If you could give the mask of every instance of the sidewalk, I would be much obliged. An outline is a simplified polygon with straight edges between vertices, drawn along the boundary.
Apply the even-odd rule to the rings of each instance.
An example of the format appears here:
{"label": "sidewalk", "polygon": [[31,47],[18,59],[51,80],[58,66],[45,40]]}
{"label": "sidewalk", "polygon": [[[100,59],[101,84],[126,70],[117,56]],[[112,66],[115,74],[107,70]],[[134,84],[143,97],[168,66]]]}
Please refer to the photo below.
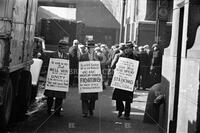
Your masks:
{"label": "sidewalk", "polygon": [[59,132],[82,133],[160,133],[156,124],[151,124],[143,123],[143,119],[146,103],[148,92],[149,91],[144,91],[136,90],[134,94],[134,99],[132,104],[131,105],[131,114],[130,116],[131,120],[129,120],[121,119],[117,118],[117,111],[115,111],[115,101],[112,100],[112,96],[113,88],[109,87],[106,87],[108,88],[101,93],[99,93],[99,98],[97,102],[96,101],[96,105],[93,117],[84,118],[80,115],[82,114],[81,107],[80,96],[78,92],[78,88],[70,88],[69,92],[67,93],[67,97],[64,102],[63,104],[64,112],[62,112],[62,113],[64,117],[60,119],[60,124],[56,126],[54,126],[58,123],[58,119],[54,118],[51,119],[44,125],[45,126],[38,131],[42,133],[50,131],[53,133],[55,132]]}
{"label": "sidewalk", "polygon": [[[74,128],[68,127],[67,131],[74,133],[128,133],[159,133],[158,129],[158,125],[154,124],[151,124],[143,123],[143,118],[146,104],[147,96],[149,91],[137,90],[134,93],[134,97],[133,102],[131,105],[131,114],[130,116],[131,120],[126,120],[117,118],[117,111],[115,111],[115,103],[112,99],[113,88],[107,86],[107,89],[105,90],[101,93],[99,93],[99,99],[96,103],[96,107],[94,116],[91,120],[91,118],[87,119],[81,118],[81,106],[80,97],[78,92],[78,88],[70,88],[68,94],[67,92],[67,97],[64,102],[63,105],[64,110],[63,115],[66,116],[64,124],[68,123],[69,125],[73,124]],[[27,114],[30,115],[37,112],[41,110],[45,107],[46,101],[45,103],[44,89],[45,83],[43,77],[42,79],[41,77],[35,104],[34,103],[33,108],[29,110]],[[48,123],[45,127],[40,130],[40,132],[52,131],[59,132],[54,126],[49,126]],[[50,119],[50,123],[54,125],[58,122],[56,119]],[[63,126],[59,128],[62,130]],[[66,131],[66,126],[65,129]]]}
{"label": "sidewalk", "polygon": [[[103,94],[99,96],[102,98],[98,100],[101,100],[99,101],[101,105],[101,113],[102,115],[103,113],[105,116],[102,116],[101,120],[104,119],[108,119],[105,117],[112,118],[113,120],[113,121],[108,129],[107,130],[109,131],[103,130],[104,131],[109,133],[125,133],[133,132],[136,133],[159,133],[158,127],[156,126],[159,126],[155,124],[151,124],[143,123],[143,118],[145,110],[146,103],[148,92],[149,91],[137,90],[134,93],[134,97],[133,102],[131,105],[131,114],[130,116],[131,120],[129,121],[122,119],[118,119],[117,116],[118,111],[115,111],[115,101],[112,101],[112,106],[106,109],[105,109],[107,104],[111,101],[111,100],[113,89],[109,87],[102,93]],[[108,110],[113,110],[112,113],[113,114],[109,114],[108,113]],[[110,131],[110,127],[114,126],[114,132],[113,129],[111,130]],[[113,116],[108,116],[111,115],[112,115]],[[104,126],[102,127],[106,128]],[[107,100],[106,98],[107,96]],[[105,104],[102,104],[103,103]]]}

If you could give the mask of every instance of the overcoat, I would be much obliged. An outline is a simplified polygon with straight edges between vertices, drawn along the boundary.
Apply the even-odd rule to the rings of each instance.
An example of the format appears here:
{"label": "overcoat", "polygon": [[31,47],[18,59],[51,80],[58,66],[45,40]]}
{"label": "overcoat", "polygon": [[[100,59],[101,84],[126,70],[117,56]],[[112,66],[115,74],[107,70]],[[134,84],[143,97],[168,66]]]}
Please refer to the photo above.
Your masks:
{"label": "overcoat", "polygon": [[[115,88],[112,96],[112,100],[126,101],[131,103],[133,100],[133,92],[128,91],[119,89],[117,88]],[[111,64],[111,68],[114,69],[115,69],[116,65],[118,61],[119,57],[125,57],[127,56],[123,53],[120,53],[116,54]]]}
{"label": "overcoat", "polygon": [[[62,99],[66,98],[66,92],[59,91],[49,90],[45,90],[44,95],[48,97],[53,97],[60,98],[64,98]],[[52,58],[60,58],[62,57],[59,57],[59,55],[57,51],[56,53],[52,55]],[[64,59],[69,60],[69,55],[68,54],[64,54],[62,58]]]}
{"label": "overcoat", "polygon": [[151,69],[150,67],[150,69],[152,81],[152,85],[156,83],[160,83],[161,81],[161,76],[162,68],[161,70],[162,62],[162,53],[160,49],[158,49],[152,52]]}
{"label": "overcoat", "polygon": [[[83,100],[94,100],[92,101],[98,100],[98,93],[81,93],[81,95],[80,99]],[[94,60],[93,57],[89,57],[91,56],[93,56],[88,53],[81,54],[79,50],[78,51],[77,53],[79,62],[87,61]]]}

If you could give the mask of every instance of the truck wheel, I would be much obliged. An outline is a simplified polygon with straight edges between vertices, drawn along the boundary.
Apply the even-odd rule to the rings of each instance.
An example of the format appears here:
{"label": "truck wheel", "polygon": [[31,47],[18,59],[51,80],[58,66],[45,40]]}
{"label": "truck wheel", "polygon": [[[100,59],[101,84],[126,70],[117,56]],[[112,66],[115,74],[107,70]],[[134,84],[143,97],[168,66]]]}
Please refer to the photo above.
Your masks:
{"label": "truck wheel", "polygon": [[12,83],[10,79],[8,79],[4,81],[0,81],[2,85],[3,86],[0,86],[1,87],[5,88],[3,89],[4,91],[4,101],[2,106],[0,106],[0,128],[2,129],[6,129],[8,126],[10,122],[10,118],[12,109],[13,99],[14,95],[13,92]]}
{"label": "truck wheel", "polygon": [[23,71],[22,70],[20,79],[19,84],[18,98],[17,97],[18,101],[18,117],[19,121],[21,119],[22,121],[25,117],[25,114],[27,110],[30,103],[31,97],[31,75],[30,71]]}
{"label": "truck wheel", "polygon": [[13,99],[13,103],[11,117],[11,122],[17,122],[17,118],[18,112],[17,113],[18,109],[18,96],[17,98],[19,87],[20,75],[20,71],[19,71],[12,73],[10,76],[12,82],[13,90],[14,98]]}

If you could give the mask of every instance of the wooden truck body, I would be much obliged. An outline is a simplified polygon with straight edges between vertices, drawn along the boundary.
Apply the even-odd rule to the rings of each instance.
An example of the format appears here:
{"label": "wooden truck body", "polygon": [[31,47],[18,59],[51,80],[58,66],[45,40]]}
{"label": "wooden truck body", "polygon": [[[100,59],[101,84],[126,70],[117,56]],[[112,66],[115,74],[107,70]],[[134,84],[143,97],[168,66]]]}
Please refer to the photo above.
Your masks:
{"label": "wooden truck body", "polygon": [[31,78],[30,67],[33,62],[32,54],[35,29],[37,9],[38,0],[1,0],[0,3],[0,121],[0,128],[6,128],[10,121],[15,119],[15,117],[21,117],[21,118],[25,115],[27,107],[30,102],[31,92]]}

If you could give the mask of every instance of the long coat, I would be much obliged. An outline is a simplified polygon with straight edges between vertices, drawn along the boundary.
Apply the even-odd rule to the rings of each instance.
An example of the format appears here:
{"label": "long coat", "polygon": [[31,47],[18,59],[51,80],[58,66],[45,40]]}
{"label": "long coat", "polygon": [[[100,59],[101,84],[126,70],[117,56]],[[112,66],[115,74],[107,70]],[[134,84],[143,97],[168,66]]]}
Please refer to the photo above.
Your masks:
{"label": "long coat", "polygon": [[[116,100],[123,101],[132,102],[133,100],[133,92],[128,91],[119,89],[117,88],[115,88],[115,89],[112,96],[112,100]],[[123,53],[119,53],[117,54],[116,54],[111,64],[111,68],[114,69],[115,69],[116,65],[116,64],[118,61],[119,57],[125,57],[127,56]]]}
{"label": "long coat", "polygon": [[151,66],[150,73],[151,71],[152,85],[154,85],[156,83],[160,83],[161,81],[161,77],[162,67],[161,69],[162,63],[162,53],[160,49],[158,49],[152,52],[152,54]]}
{"label": "long coat", "polygon": [[[66,92],[59,91],[49,90],[45,90],[44,95],[48,97],[53,97],[60,98],[64,98],[62,99],[66,98]],[[52,54],[52,58],[60,58],[58,54],[58,52],[56,52],[53,56]],[[63,59],[67,59],[68,60],[69,59],[69,55],[68,54],[64,54]]]}
{"label": "long coat", "polygon": [[[97,100],[98,100],[98,93],[81,93],[81,95],[80,99],[83,100],[94,100],[92,101]],[[93,58],[89,56],[91,55],[87,54],[89,53],[81,54],[79,50],[78,51],[77,53],[79,62],[88,61],[93,60]]]}
{"label": "long coat", "polygon": [[142,82],[142,86],[144,89],[149,87],[150,85],[149,81],[150,83],[150,71],[149,73],[150,69],[150,61],[151,61],[148,54],[146,53],[148,52],[142,51],[140,54],[140,64],[139,73],[140,73],[142,77],[142,81],[140,82]]}

